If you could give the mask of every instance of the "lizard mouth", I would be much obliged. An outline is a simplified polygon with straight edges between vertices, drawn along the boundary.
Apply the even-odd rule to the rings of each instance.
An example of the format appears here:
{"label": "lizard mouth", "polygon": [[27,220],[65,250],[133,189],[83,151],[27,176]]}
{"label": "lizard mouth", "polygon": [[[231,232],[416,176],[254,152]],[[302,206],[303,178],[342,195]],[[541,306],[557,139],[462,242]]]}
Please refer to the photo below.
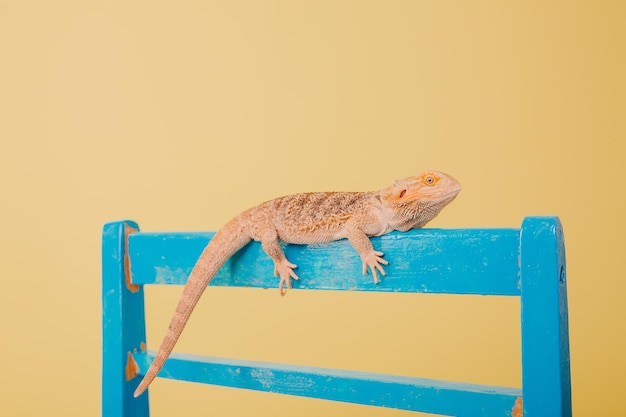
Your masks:
{"label": "lizard mouth", "polygon": [[442,207],[448,204],[454,200],[460,191],[462,187],[458,186],[457,186],[449,192],[444,195],[438,199],[433,200],[434,205],[439,205]]}
{"label": "lizard mouth", "polygon": [[415,198],[423,200],[426,204],[426,206],[438,205],[440,204],[445,205],[451,202],[458,194],[461,190],[461,186],[457,186],[443,193],[441,191],[428,195],[421,190],[415,193]]}
{"label": "lizard mouth", "polygon": [[406,216],[415,220],[425,217],[434,217],[446,206],[456,198],[461,189],[459,185],[453,189],[446,193],[433,196],[425,199],[422,195],[422,200],[417,205],[411,206],[405,206],[403,211]]}

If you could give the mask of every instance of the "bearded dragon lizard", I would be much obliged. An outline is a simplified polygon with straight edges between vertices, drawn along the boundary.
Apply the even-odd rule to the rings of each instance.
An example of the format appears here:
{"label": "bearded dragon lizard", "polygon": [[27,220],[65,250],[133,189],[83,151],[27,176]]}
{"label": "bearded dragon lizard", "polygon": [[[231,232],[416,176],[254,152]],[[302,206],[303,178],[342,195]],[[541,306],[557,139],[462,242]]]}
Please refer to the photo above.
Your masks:
{"label": "bearded dragon lizard", "polygon": [[402,232],[421,227],[434,218],[460,191],[460,184],[450,176],[440,172],[428,171],[417,176],[395,181],[390,187],[374,192],[319,192],[290,195],[274,199],[247,210],[232,219],[215,234],[200,256],[189,277],[165,337],[153,362],[134,393],[135,398],[141,395],[156,376],[174,347],[202,293],[222,265],[234,254],[252,240],[260,241],[264,250],[274,262],[274,275],[280,277],[279,288],[282,296],[291,285],[291,279],[299,279],[294,270],[297,266],[289,262],[283,252],[280,242],[292,244],[307,244],[327,242],[347,238],[361,258],[363,275],[370,269],[375,283],[379,283],[378,274],[386,275],[382,265],[388,265],[381,252],[375,250],[368,236],[381,236],[395,229]]}

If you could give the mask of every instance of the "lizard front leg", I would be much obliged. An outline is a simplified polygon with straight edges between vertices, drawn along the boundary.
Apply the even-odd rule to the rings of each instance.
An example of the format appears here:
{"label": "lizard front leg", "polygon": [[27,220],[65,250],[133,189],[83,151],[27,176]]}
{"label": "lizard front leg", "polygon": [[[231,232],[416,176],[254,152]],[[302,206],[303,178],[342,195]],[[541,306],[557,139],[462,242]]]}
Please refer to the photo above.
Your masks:
{"label": "lizard front leg", "polygon": [[274,262],[274,276],[280,276],[280,281],[279,285],[280,295],[285,296],[287,289],[292,289],[291,279],[300,280],[293,270],[298,266],[289,262],[286,257],[278,240],[278,236],[276,230],[272,228],[265,231],[265,232],[261,238],[261,243],[264,250]]}
{"label": "lizard front leg", "polygon": [[372,274],[375,284],[379,284],[378,272],[384,276],[386,275],[385,271],[381,264],[388,265],[388,262],[382,258],[384,252],[375,251],[371,242],[368,236],[362,228],[369,226],[369,228],[375,229],[378,221],[376,217],[372,216],[359,222],[348,222],[346,225],[346,232],[347,238],[360,256],[362,261],[362,273],[366,276],[368,267]]}

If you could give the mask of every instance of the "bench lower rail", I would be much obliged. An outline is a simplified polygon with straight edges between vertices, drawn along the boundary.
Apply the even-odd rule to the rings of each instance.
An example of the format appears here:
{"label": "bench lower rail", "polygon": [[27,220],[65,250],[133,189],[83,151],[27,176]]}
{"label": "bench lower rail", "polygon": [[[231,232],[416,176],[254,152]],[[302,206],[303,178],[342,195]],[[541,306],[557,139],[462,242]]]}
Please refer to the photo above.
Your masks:
{"label": "bench lower rail", "polygon": [[[454,416],[515,415],[515,409],[520,407],[521,389],[513,388],[433,380],[429,379],[292,365],[184,354],[172,354],[160,372],[159,377],[230,387],[367,405]],[[156,352],[137,352],[134,357],[143,373],[147,370]]]}

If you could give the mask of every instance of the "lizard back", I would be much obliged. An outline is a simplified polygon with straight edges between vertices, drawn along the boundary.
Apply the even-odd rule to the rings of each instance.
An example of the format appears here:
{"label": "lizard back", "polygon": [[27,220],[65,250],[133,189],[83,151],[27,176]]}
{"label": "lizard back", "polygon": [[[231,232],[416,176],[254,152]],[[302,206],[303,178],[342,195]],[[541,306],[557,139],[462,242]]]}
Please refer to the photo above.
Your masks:
{"label": "lizard back", "polygon": [[300,244],[317,243],[335,240],[344,236],[340,235],[347,220],[355,214],[371,208],[371,202],[377,193],[373,192],[310,192],[284,196],[269,201],[255,208],[251,209],[249,214],[253,219],[256,214],[265,214],[268,210],[273,213],[272,221],[277,231],[280,240],[287,243]]}

